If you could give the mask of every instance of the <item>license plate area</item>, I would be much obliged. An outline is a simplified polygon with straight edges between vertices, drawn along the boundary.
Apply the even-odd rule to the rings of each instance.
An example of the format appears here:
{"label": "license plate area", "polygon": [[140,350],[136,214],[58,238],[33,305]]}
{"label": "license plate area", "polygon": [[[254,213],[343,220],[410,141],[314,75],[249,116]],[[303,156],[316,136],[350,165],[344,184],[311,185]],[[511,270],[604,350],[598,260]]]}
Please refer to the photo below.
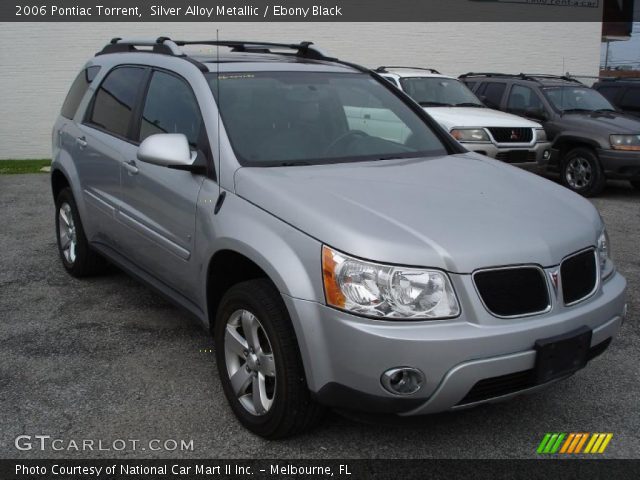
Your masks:
{"label": "license plate area", "polygon": [[558,336],[537,340],[535,344],[535,349],[537,353],[535,369],[537,379],[537,383],[544,383],[573,373],[585,366],[588,360],[588,353],[591,343],[592,331],[587,326]]}

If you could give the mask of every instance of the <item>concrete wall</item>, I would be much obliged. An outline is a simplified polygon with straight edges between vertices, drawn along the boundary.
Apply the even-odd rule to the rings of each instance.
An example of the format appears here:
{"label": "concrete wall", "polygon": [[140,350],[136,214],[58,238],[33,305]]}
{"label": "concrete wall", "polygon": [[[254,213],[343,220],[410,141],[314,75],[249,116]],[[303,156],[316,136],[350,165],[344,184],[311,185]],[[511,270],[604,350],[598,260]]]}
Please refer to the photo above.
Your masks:
{"label": "concrete wall", "polygon": [[274,23],[137,23],[0,23],[0,158],[47,158],[50,154],[51,127],[71,83],[81,66],[112,37],[156,37],[162,35],[183,39],[215,38],[215,27],[220,28],[220,39],[241,39],[296,42],[302,40],[313,41],[328,53],[369,66],[384,64],[430,66],[446,73],[455,75],[469,71],[531,72],[560,74],[564,71],[586,75],[597,75],[599,66],[601,23]]}

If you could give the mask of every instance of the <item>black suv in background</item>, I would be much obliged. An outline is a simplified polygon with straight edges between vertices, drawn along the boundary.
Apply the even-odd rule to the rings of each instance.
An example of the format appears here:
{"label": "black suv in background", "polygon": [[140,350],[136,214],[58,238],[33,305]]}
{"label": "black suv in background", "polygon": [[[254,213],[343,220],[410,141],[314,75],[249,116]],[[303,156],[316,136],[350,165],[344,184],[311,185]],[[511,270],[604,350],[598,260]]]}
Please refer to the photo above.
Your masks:
{"label": "black suv in background", "polygon": [[640,189],[640,119],[620,112],[603,96],[595,90],[572,78],[558,76],[531,74],[468,73],[459,77],[489,107],[537,120],[542,124],[552,145],[554,155],[547,166],[549,170],[560,172],[563,185],[585,196],[596,196],[605,186],[607,178],[629,180],[634,187]]}
{"label": "black suv in background", "polygon": [[592,87],[604,96],[621,111],[635,116],[640,118],[640,78],[605,78],[594,84]]}

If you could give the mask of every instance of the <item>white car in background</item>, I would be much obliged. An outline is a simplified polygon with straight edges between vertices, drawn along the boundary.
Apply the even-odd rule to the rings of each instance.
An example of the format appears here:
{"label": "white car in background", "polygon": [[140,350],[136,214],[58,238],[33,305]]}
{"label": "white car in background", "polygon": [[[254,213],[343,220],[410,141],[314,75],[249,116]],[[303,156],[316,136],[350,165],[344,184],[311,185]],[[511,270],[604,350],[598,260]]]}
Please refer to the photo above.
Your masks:
{"label": "white car in background", "polygon": [[412,67],[382,67],[377,68],[375,72],[412,97],[431,116],[457,140],[469,150],[509,163],[536,162],[543,165],[550,159],[551,147],[544,130],[540,124],[524,118],[489,108],[458,79],[441,74],[435,70]]}

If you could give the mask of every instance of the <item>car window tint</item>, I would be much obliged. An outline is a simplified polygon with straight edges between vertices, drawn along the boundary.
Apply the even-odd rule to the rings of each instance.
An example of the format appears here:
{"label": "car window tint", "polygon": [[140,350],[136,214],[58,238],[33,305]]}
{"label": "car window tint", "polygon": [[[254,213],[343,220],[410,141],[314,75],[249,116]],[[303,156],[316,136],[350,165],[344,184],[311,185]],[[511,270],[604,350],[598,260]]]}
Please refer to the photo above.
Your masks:
{"label": "car window tint", "polygon": [[173,75],[162,72],[154,72],[148,90],[143,111],[140,130],[140,142],[152,134],[167,133],[181,133],[185,135],[192,146],[197,146],[200,131],[203,123],[196,99],[189,85],[183,80]]}
{"label": "car window tint", "polygon": [[640,110],[640,87],[630,87],[624,94],[620,102],[621,107],[634,110]]}
{"label": "car window tint", "polygon": [[464,83],[466,84],[468,88],[472,91],[474,90],[474,88],[478,82],[470,81],[465,81]]}
{"label": "car window tint", "polygon": [[520,113],[530,110],[543,111],[544,107],[542,102],[534,91],[530,88],[519,85],[513,85],[509,94],[507,109],[510,111]]}
{"label": "car window tint", "polygon": [[609,87],[598,87],[596,90],[609,100],[613,102],[614,101],[617,94],[620,90],[619,87],[611,86],[607,86]]}
{"label": "car window tint", "polygon": [[132,67],[121,67],[110,72],[100,86],[95,96],[93,109],[88,122],[118,136],[126,137],[127,135],[137,94],[145,73],[144,68]]}
{"label": "car window tint", "polygon": [[100,66],[91,66],[81,71],[74,81],[66,97],[61,110],[61,115],[69,119],[73,119],[81,101],[86,93],[92,80],[93,80],[100,69]]}
{"label": "car window tint", "polygon": [[506,83],[490,82],[487,83],[483,93],[485,102],[486,105],[493,108],[499,108],[500,106],[502,97],[504,93],[506,87]]}

